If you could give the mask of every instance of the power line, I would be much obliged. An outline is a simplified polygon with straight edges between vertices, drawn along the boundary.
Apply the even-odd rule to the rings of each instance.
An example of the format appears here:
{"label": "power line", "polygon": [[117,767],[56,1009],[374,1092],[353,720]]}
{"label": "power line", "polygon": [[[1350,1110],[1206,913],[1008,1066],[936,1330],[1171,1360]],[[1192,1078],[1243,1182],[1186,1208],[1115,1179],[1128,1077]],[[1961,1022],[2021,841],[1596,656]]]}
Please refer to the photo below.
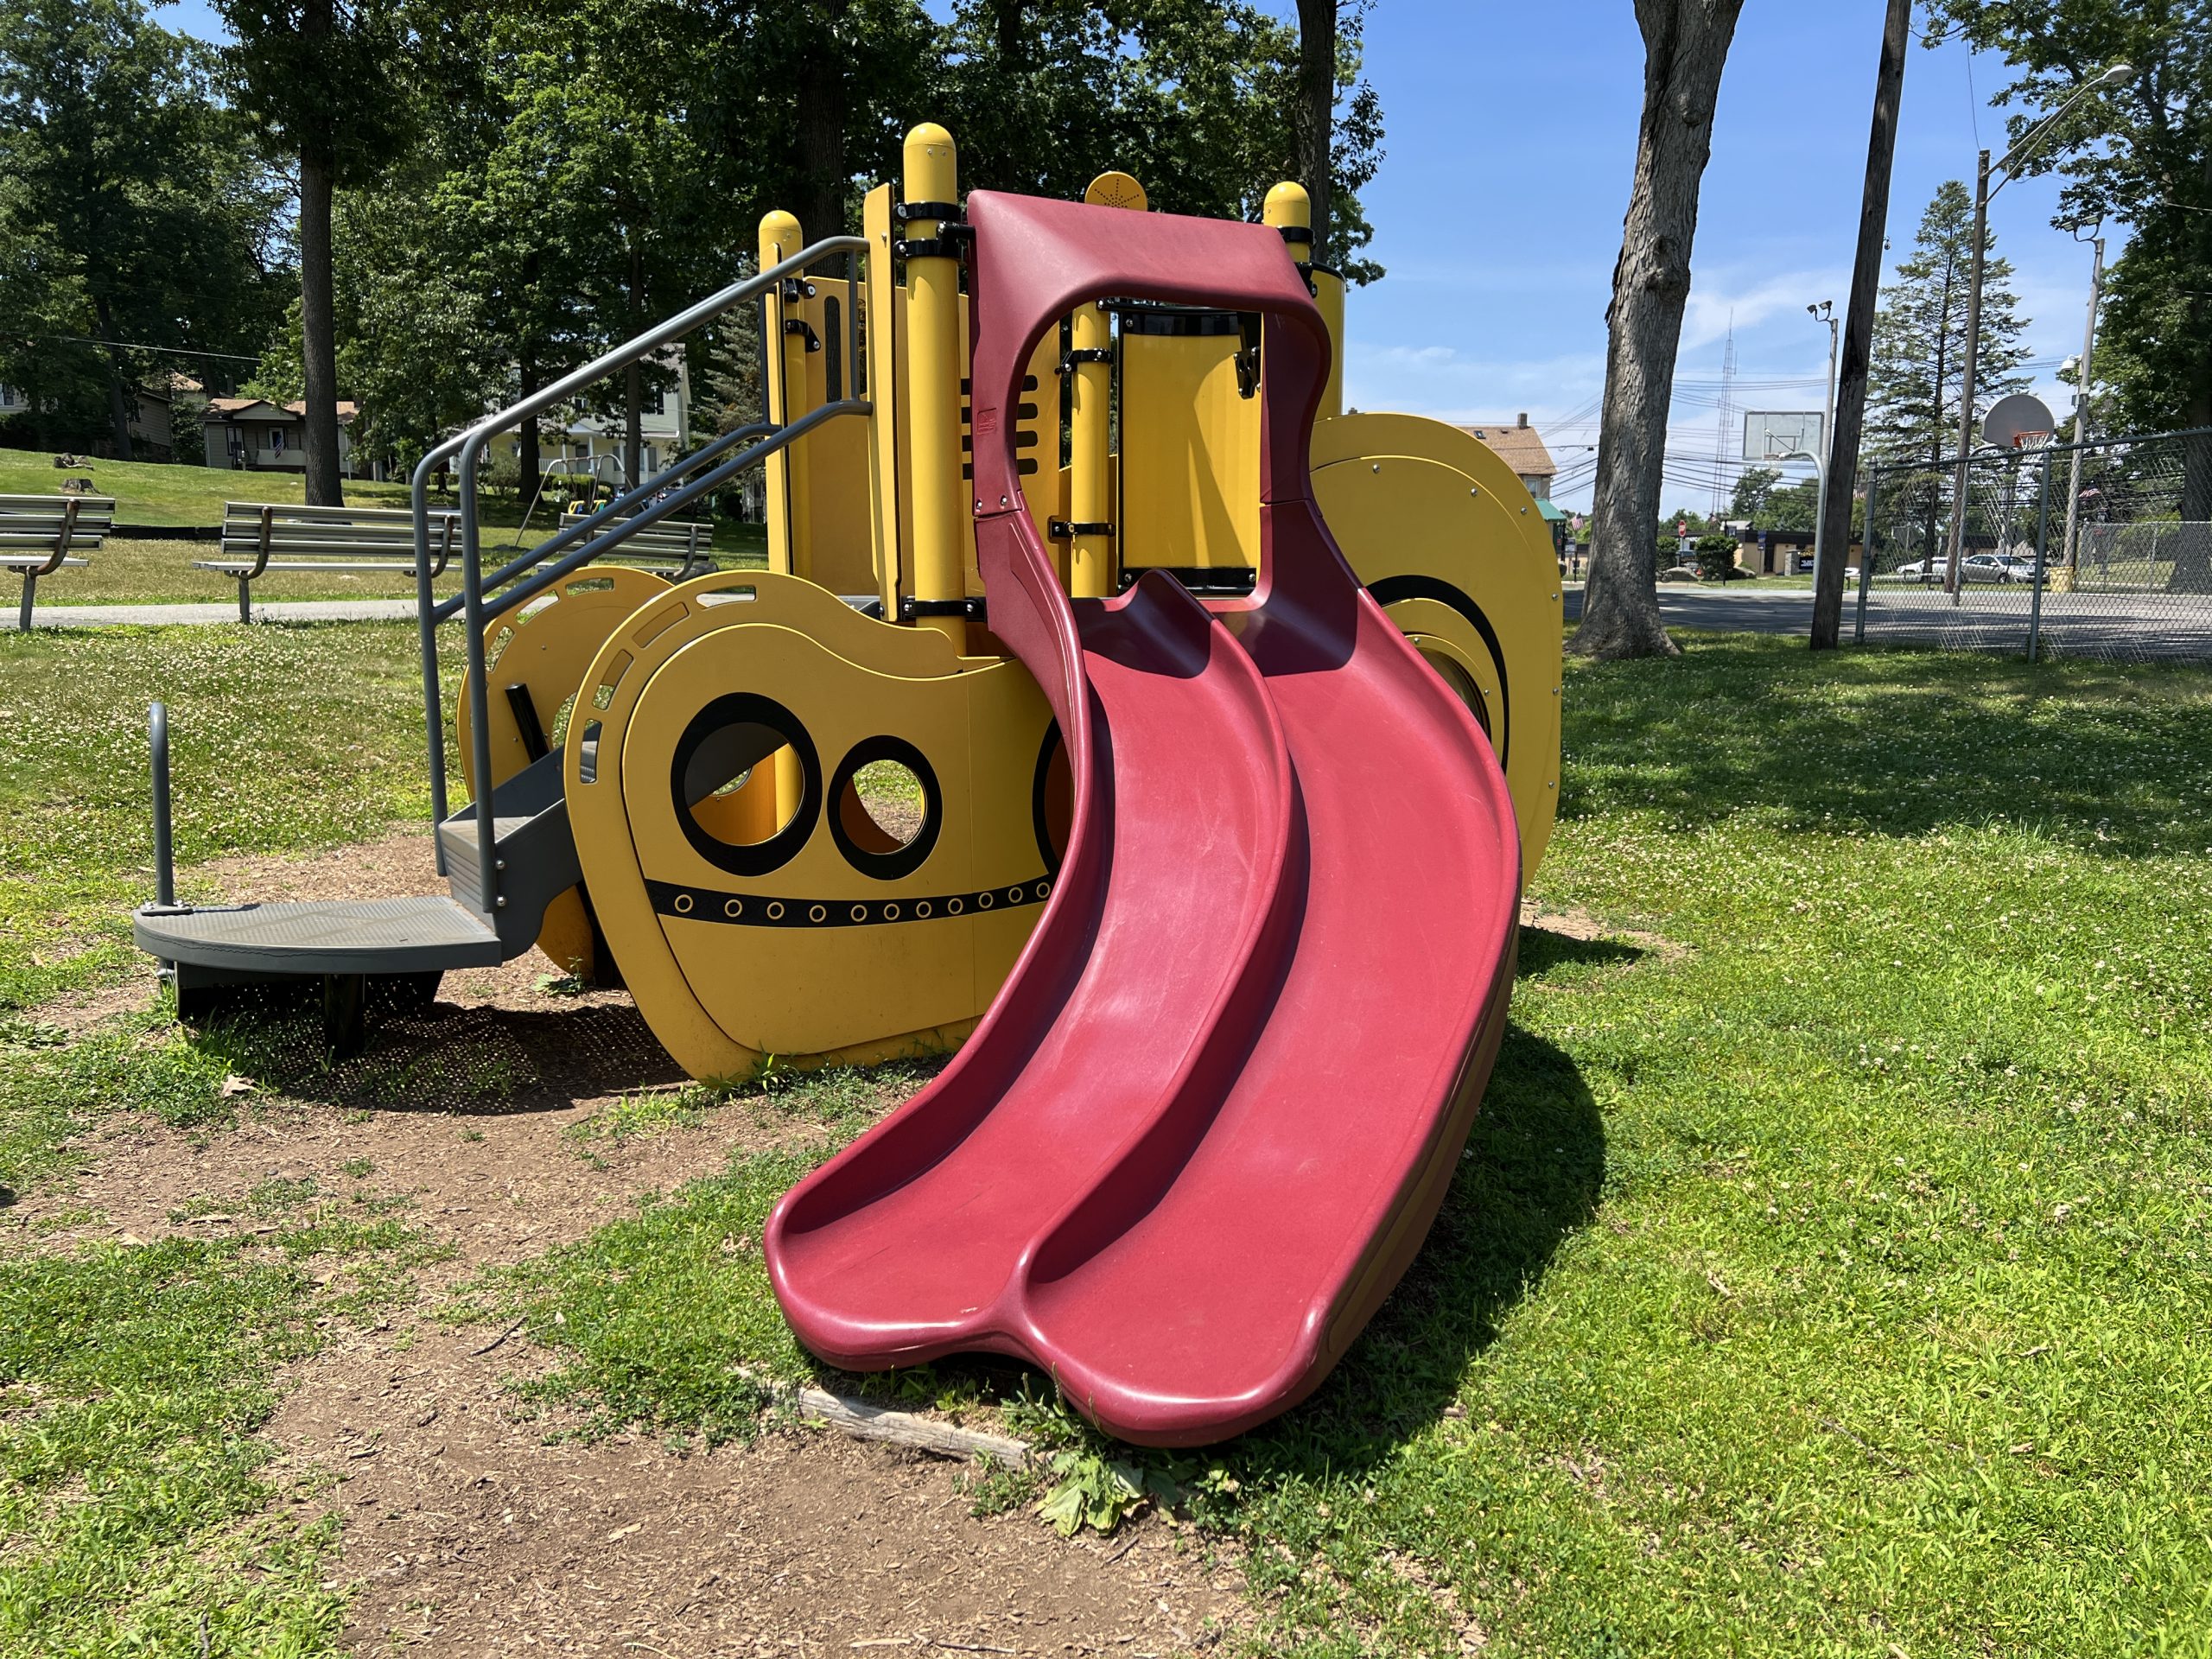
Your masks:
{"label": "power line", "polygon": [[257,355],[220,353],[140,342],[117,340],[70,334],[29,336],[36,340],[87,343],[118,348],[148,350],[166,354],[257,363],[262,359]]}

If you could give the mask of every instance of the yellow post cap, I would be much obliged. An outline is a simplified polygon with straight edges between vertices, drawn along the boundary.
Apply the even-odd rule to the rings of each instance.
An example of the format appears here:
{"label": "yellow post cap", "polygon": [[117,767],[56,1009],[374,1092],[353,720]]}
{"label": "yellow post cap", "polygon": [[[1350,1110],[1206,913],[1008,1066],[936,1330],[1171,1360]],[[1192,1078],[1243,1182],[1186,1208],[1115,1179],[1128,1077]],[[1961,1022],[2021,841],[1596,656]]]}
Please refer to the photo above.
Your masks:
{"label": "yellow post cap", "polygon": [[1109,170],[1100,174],[1087,188],[1083,199],[1087,205],[1111,207],[1141,212],[1148,211],[1148,199],[1141,184],[1129,174],[1116,170]]}
{"label": "yellow post cap", "polygon": [[1311,228],[1311,206],[1308,193],[1303,186],[1294,181],[1282,181],[1271,188],[1264,200],[1262,219],[1266,225],[1279,228],[1285,226]]}
{"label": "yellow post cap", "polygon": [[957,200],[957,149],[950,133],[940,124],[925,122],[914,126],[906,137],[903,150],[903,185],[908,200]]}
{"label": "yellow post cap", "polygon": [[799,251],[804,246],[800,223],[793,213],[778,208],[764,214],[759,225],[759,257],[763,268],[777,264]]}

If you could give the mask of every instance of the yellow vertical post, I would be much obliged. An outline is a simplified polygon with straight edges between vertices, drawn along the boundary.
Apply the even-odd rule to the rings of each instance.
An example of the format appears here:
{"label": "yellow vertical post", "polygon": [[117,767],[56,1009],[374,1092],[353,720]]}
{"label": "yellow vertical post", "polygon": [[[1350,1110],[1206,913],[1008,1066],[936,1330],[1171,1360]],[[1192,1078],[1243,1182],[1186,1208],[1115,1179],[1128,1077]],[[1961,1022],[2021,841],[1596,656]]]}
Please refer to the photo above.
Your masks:
{"label": "yellow vertical post", "polygon": [[[959,381],[963,358],[958,261],[939,253],[906,258],[909,417],[913,513],[912,587],[916,601],[941,603],[964,598],[964,525],[969,499],[961,474]],[[906,201],[949,203],[957,200],[957,150],[951,137],[941,125],[926,122],[911,130],[904,143],[902,185]],[[966,621],[959,615],[926,615],[918,619],[965,648]],[[937,220],[909,219],[904,232],[910,243],[937,239],[942,226]]]}
{"label": "yellow vertical post", "polygon": [[[769,455],[765,470],[770,569],[779,573],[806,575],[808,486],[804,438]],[[769,337],[764,343],[762,371],[767,377],[769,419],[781,424],[805,413],[807,385],[804,333],[786,330],[786,321],[804,322],[803,306],[785,301],[780,289],[770,293],[766,315]],[[777,209],[763,216],[759,231],[759,268],[765,270],[794,255],[804,245],[800,224],[792,213]]]}
{"label": "yellow vertical post", "polygon": [[[1110,516],[1109,463],[1111,378],[1109,321],[1102,306],[1092,302],[1078,307],[1073,314],[1071,378],[1070,518],[1077,525],[1103,525]],[[1084,528],[1071,535],[1070,592],[1074,597],[1103,598],[1114,593],[1114,543],[1109,531]]]}
{"label": "yellow vertical post", "polygon": [[1328,330],[1331,342],[1331,365],[1317,418],[1330,418],[1341,414],[1344,351],[1344,296],[1342,281],[1334,273],[1313,268],[1312,248],[1311,202],[1306,188],[1298,183],[1285,181],[1272,188],[1263,201],[1263,223],[1292,232],[1285,238],[1300,270],[1304,273]]}
{"label": "yellow vertical post", "polygon": [[[1094,302],[1080,306],[1073,314],[1071,332],[1069,518],[1075,525],[1104,525],[1112,518],[1110,449],[1112,378],[1110,321],[1103,308]],[[1094,598],[1111,596],[1117,587],[1114,537],[1111,530],[1096,529],[1071,533],[1069,569],[1071,595]],[[1149,202],[1139,181],[1122,172],[1107,172],[1093,181],[1085,194],[1085,203],[1145,212]]]}

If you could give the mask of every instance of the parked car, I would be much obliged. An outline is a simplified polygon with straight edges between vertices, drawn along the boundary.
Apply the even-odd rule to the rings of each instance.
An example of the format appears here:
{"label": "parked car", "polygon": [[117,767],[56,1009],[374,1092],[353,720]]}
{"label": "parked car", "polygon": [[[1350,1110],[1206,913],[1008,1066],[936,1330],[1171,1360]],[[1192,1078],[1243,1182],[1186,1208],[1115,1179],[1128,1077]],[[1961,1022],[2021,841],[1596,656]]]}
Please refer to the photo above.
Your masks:
{"label": "parked car", "polygon": [[1944,560],[1936,557],[1929,557],[1900,566],[1885,574],[1888,579],[1904,581],[1931,581],[1941,577],[1944,566]]}

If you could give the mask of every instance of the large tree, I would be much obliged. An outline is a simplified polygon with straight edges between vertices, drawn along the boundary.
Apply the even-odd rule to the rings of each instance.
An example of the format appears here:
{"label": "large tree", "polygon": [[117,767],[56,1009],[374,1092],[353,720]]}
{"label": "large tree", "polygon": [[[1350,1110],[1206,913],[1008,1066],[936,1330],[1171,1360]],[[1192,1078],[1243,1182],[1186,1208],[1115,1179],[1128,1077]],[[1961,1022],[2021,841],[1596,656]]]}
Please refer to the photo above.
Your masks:
{"label": "large tree", "polygon": [[271,152],[296,165],[306,501],[331,505],[342,503],[337,415],[336,350],[332,237],[334,191],[346,184],[366,182],[404,149],[425,92],[411,77],[412,42],[394,0],[213,0],[236,38],[224,51],[238,105],[253,119]]}
{"label": "large tree", "polygon": [[[2121,416],[2145,429],[2212,425],[2212,6],[2204,0],[1934,0],[1931,10],[1979,48],[1999,50],[2020,74],[1996,99],[2026,106],[2009,124],[2014,140],[2116,62],[2134,66],[2133,79],[2088,96],[2021,161],[2019,171],[2062,170],[2068,178],[2056,223],[2075,230],[2108,221],[2129,226],[2133,238],[2108,276],[2110,298],[2097,355],[2123,393]],[[2202,518],[2212,517],[2212,457],[2207,457],[2193,483]]]}
{"label": "large tree", "polygon": [[[1874,327],[1863,449],[1876,464],[1923,461],[1939,467],[1954,454],[1960,425],[1974,223],[1972,200],[1964,184],[1948,180],[1940,187],[1921,219],[1910,255],[1897,263],[1894,282],[1883,290]],[[1977,404],[1985,405],[2030,385],[2019,370],[2029,356],[2020,337],[2026,325],[2011,287],[2012,264],[1995,254],[1995,233],[1984,230],[1984,275],[1976,352]]]}
{"label": "large tree", "polygon": [[30,392],[39,441],[87,442],[98,432],[118,458],[130,459],[137,389],[162,386],[173,369],[226,362],[200,353],[255,353],[282,310],[278,293],[286,252],[272,181],[253,161],[238,122],[211,96],[207,48],[155,24],[140,0],[0,0],[0,378]]}
{"label": "large tree", "polygon": [[1574,650],[1601,658],[1675,653],[1657,608],[1655,540],[1673,375],[1688,291],[1701,178],[1710,154],[1713,118],[1721,76],[1743,0],[1635,0],[1647,55],[1636,168],[1610,307],[1607,373],[1596,476],[1591,568]]}

